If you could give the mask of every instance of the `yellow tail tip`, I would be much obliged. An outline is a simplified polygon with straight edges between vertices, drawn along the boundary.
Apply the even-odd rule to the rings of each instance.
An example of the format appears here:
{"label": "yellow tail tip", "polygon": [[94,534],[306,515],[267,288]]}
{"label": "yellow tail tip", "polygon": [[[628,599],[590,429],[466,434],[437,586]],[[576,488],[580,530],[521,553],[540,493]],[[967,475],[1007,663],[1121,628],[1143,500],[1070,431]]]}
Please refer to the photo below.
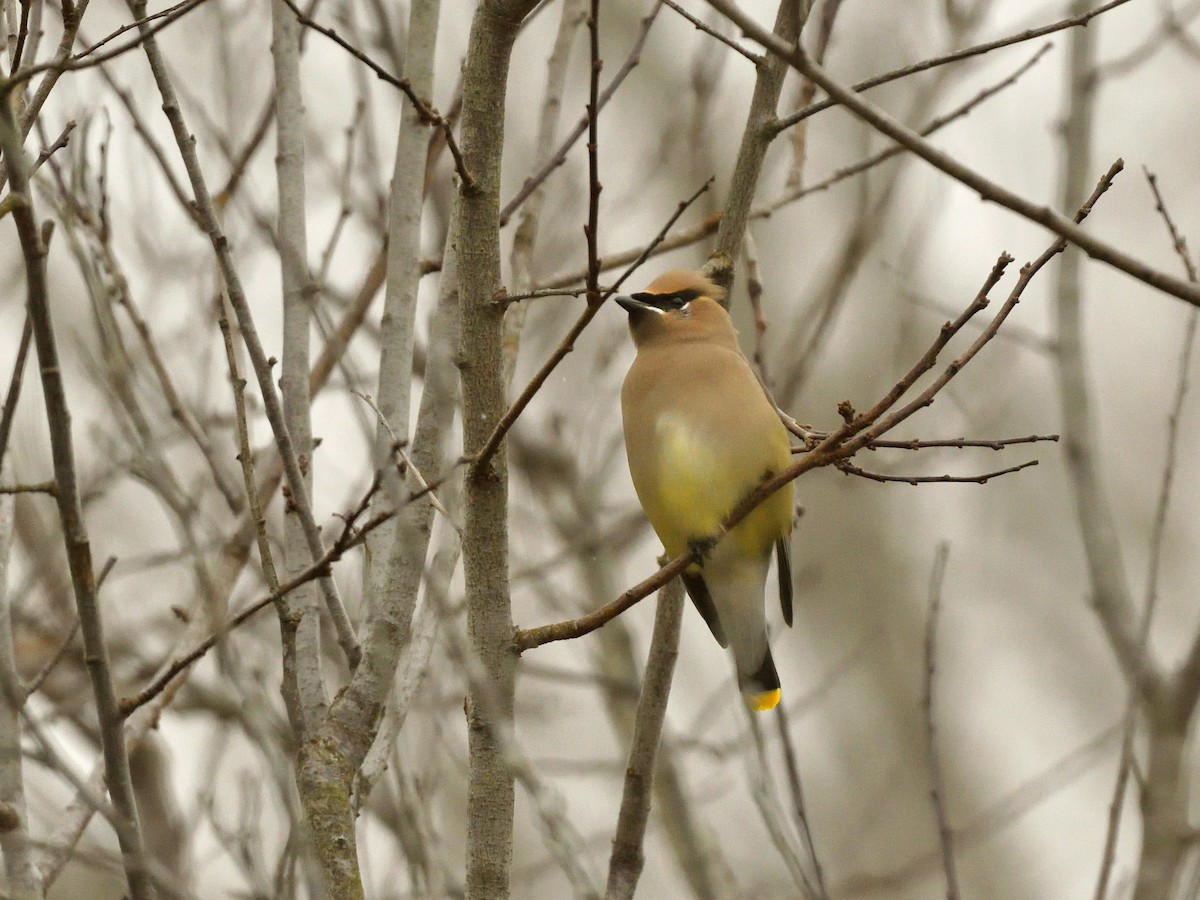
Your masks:
{"label": "yellow tail tip", "polygon": [[751,709],[756,712],[768,711],[776,707],[781,697],[781,690],[778,688],[760,693],[747,695],[747,702]]}

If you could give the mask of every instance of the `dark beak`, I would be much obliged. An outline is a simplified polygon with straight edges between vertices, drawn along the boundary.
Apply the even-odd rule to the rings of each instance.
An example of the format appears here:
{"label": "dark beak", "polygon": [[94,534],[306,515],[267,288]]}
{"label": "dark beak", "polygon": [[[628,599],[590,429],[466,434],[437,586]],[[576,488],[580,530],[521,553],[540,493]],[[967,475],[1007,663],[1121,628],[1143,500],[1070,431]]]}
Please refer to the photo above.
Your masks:
{"label": "dark beak", "polygon": [[628,295],[615,294],[612,299],[629,313],[632,314],[638,312],[653,312],[660,315],[663,311],[652,305]]}

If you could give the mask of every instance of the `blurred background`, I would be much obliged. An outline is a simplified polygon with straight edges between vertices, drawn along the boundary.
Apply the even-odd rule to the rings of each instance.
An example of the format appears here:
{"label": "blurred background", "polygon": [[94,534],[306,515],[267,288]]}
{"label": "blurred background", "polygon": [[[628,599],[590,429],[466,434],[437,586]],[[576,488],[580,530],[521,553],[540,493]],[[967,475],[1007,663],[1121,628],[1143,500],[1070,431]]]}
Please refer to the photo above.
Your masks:
{"label": "blurred background", "polygon": [[[1094,594],[1063,442],[1005,448],[863,451],[855,463],[883,475],[978,475],[1036,458],[1038,466],[980,484],[881,483],[822,468],[800,478],[793,556],[797,603],[791,631],[767,597],[786,719],[760,715],[761,751],[734,685],[731,662],[689,608],[664,733],[640,897],[799,897],[787,854],[803,847],[784,752],[793,750],[813,845],[830,898],[946,896],[925,715],[926,637],[936,553],[947,547],[933,674],[937,751],[962,896],[1006,900],[1094,897],[1105,850],[1130,690],[1089,599]],[[209,438],[226,484],[241,492],[229,382],[213,305],[220,289],[209,248],[170,186],[183,172],[140,52],[62,77],[27,146],[34,152],[77,125],[34,181],[42,214],[57,221],[48,266],[95,559],[116,558],[100,595],[121,696],[137,691],[176,643],[236,522],[205,461],[172,417],[120,292],[139,310],[185,404]],[[870,408],[973,298],[1003,250],[1017,261],[992,297],[998,303],[1053,236],[904,154],[751,220],[762,293],[764,361],[780,407],[816,429],[835,428],[839,401]],[[1200,242],[1200,3],[1132,0],[1091,21],[1095,98],[1087,190],[1063,205],[1069,29],[900,79],[868,96],[916,129],[1002,82],[1050,45],[1018,79],[930,137],[938,147],[1021,196],[1071,213],[1118,156],[1126,166],[1084,227],[1160,269],[1185,275],[1146,178],[1151,172],[1183,237]],[[276,618],[264,612],[197,665],[133,760],[150,847],[188,897],[307,896],[288,881],[290,781]],[[1141,610],[1160,553],[1149,655],[1169,670],[1200,635],[1196,392],[1184,396],[1165,529],[1154,535],[1191,307],[1099,263],[1083,264],[1082,307],[1090,451],[1114,521],[1128,594]],[[640,513],[625,464],[619,417],[619,386],[633,353],[622,312],[603,308],[509,435],[511,571],[515,625],[524,628],[590,611],[653,572],[661,549]],[[692,227],[723,207],[754,84],[755,66],[668,8],[625,0],[602,5],[603,80],[616,73],[644,32],[640,61],[600,116],[600,254],[644,247],[684,199],[716,177],[676,227]],[[280,353],[273,130],[254,143],[272,94],[269,11],[262,3],[209,0],[160,33],[268,353]],[[649,599],[592,635],[527,651],[518,668],[516,736],[543,776],[565,797],[587,867],[601,872],[608,857],[640,677],[655,611]],[[302,67],[316,348],[363,289],[380,250],[402,96],[321,35],[307,32]],[[462,678],[442,643],[358,828],[369,897],[461,896],[466,769]],[[1064,432],[1055,302],[1060,260],[1036,277],[1000,333],[939,397],[889,437],[1002,439]],[[921,0],[899,5],[846,0],[838,8],[824,64],[844,84],[1078,13],[1066,2]],[[376,301],[313,407],[315,507],[328,535],[370,486],[375,414],[355,393],[376,391],[380,306]],[[8,583],[19,667],[32,678],[66,638],[75,618],[52,500],[19,494]],[[803,160],[786,131],[769,150],[754,205],[765,207],[891,145],[837,107],[807,120]],[[519,37],[510,79],[502,201],[540,167],[537,139],[549,57],[564,6],[544,3]],[[582,280],[587,193],[586,149],[580,141],[547,180],[537,242],[522,274],[534,287]],[[94,763],[97,745],[86,675],[77,645],[50,672],[28,707],[82,778]],[[402,72],[408,4],[325,2],[312,13],[392,72]],[[124,886],[110,828],[96,820],[49,896],[120,897]],[[511,395],[527,383],[584,307],[567,295],[527,301]],[[518,788],[513,897],[568,896],[526,797]],[[48,479],[49,437],[31,363],[6,460],[5,483]],[[473,5],[452,0],[441,9],[433,105],[453,108]],[[34,839],[49,839],[75,789],[37,753],[24,764]],[[12,229],[1,246],[0,371],[10,373],[23,320],[23,268]],[[1131,896],[1142,842],[1135,777],[1127,789],[1108,897]],[[455,184],[444,153],[429,171],[421,255],[439,261]],[[558,137],[582,117],[587,94],[586,28],[575,31]],[[666,269],[700,267],[713,246],[713,235],[650,259],[626,284],[636,290]],[[130,21],[122,5],[96,0],[82,26],[88,44]],[[757,331],[740,266],[731,303],[745,352],[753,353]],[[419,377],[440,274],[424,277],[417,312]],[[264,592],[254,552],[226,600],[233,611]],[[362,560],[353,553],[335,569],[352,614],[358,616]],[[688,12],[755,51],[702,2],[685,2]],[[271,435],[251,390],[252,443],[267,446]],[[513,284],[514,215],[502,233],[506,284]],[[53,52],[57,12],[46,4],[42,54]],[[781,112],[794,111],[801,86],[793,74],[784,85]],[[961,353],[979,329],[968,325],[942,361]],[[774,6],[742,4],[769,28]],[[462,609],[461,577],[454,578],[448,606]],[[279,499],[269,508],[271,534],[281,533]]]}

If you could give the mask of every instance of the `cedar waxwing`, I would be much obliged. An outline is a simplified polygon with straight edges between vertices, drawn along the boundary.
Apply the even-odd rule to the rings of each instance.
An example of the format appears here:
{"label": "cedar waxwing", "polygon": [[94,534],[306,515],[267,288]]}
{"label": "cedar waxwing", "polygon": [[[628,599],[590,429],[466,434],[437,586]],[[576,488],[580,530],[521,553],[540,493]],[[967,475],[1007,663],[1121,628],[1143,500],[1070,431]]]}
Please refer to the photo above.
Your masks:
{"label": "cedar waxwing", "polygon": [[[764,478],[790,465],[790,439],[772,403],[740,349],[731,319],[719,302],[725,292],[697,273],[676,271],[661,275],[642,293],[614,298],[626,310],[637,353],[622,387],[622,415],[629,468],[642,507],[670,557],[713,535],[722,521]],[[740,688],[750,708],[767,711],[780,701],[780,683],[767,640],[764,595],[772,549],[777,551],[781,603],[786,624],[793,623],[789,545],[794,491],[790,483],[766,499],[724,537],[701,564],[692,564],[682,577],[690,597],[722,647],[732,647]]]}

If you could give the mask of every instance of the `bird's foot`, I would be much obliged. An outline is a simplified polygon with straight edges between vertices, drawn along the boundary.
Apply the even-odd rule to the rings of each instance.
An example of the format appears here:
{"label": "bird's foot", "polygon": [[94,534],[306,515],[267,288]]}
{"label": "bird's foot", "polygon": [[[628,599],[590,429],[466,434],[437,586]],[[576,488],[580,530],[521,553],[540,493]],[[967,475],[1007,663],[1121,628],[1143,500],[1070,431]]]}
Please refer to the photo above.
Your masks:
{"label": "bird's foot", "polygon": [[718,539],[713,537],[705,537],[693,539],[688,542],[688,549],[696,565],[702,566],[704,562],[715,546]]}

